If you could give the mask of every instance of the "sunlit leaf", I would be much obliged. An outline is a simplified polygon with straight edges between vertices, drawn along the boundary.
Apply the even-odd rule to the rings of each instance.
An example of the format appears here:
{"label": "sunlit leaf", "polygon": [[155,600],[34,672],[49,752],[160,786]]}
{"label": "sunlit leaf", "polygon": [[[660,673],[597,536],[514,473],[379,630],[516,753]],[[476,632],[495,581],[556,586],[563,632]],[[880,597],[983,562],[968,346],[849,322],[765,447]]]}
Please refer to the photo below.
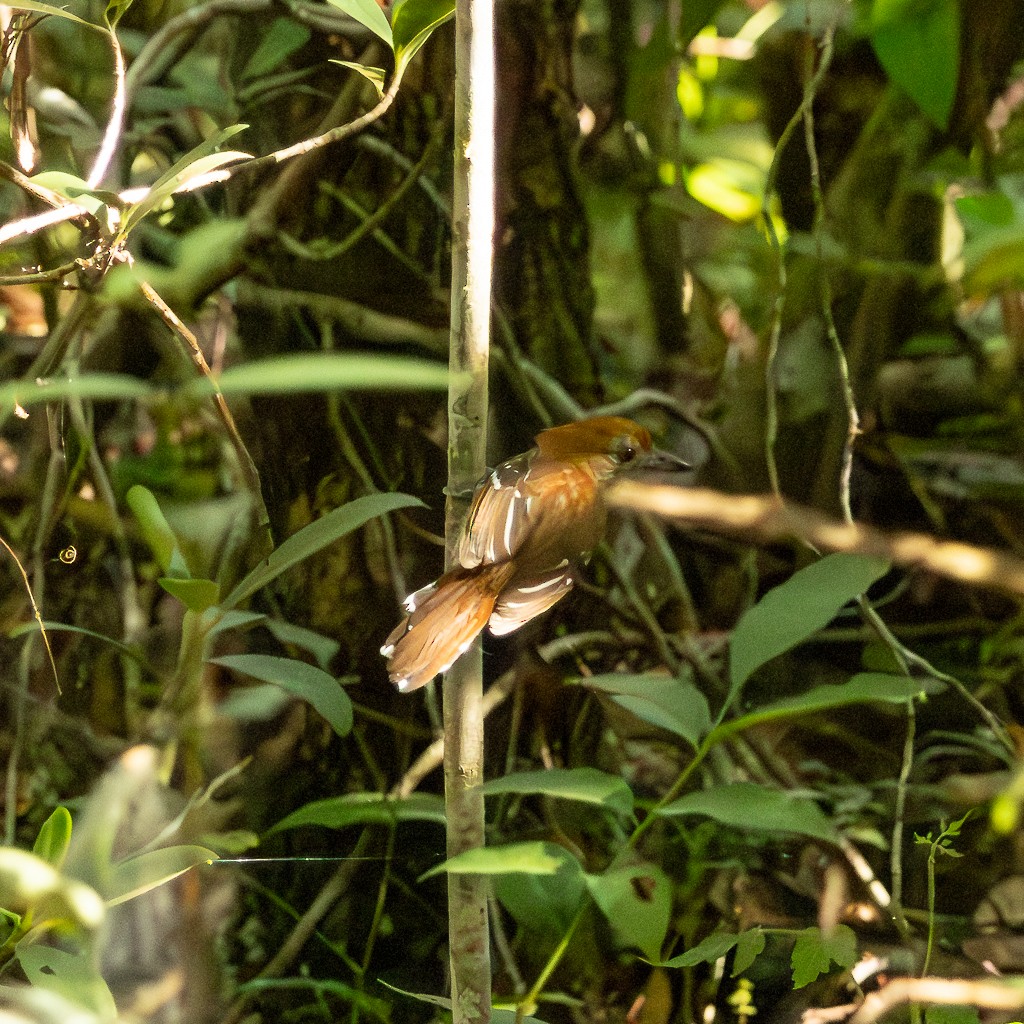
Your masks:
{"label": "sunlit leaf", "polygon": [[110,869],[103,894],[108,905],[116,905],[162,885],[196,866],[218,859],[215,852],[204,847],[192,845],[181,845],[152,850],[116,863]]}
{"label": "sunlit leaf", "polygon": [[0,385],[0,408],[10,409],[19,406],[26,408],[39,403],[58,401],[73,398],[84,400],[103,401],[137,400],[149,398],[155,393],[155,389],[144,381],[128,375],[109,373],[90,373],[68,379],[41,379],[34,381],[15,380]]}
{"label": "sunlit leaf", "polygon": [[436,28],[454,16],[455,8],[454,0],[406,0],[396,6],[393,17],[393,33],[396,63],[399,68],[404,69]]}
{"label": "sunlit leaf", "polygon": [[377,92],[379,97],[383,97],[384,91],[385,71],[381,68],[361,64],[356,62],[334,59],[330,63],[343,66],[355,71],[361,75],[373,84]]}
{"label": "sunlit leaf", "polygon": [[537,771],[516,773],[489,780],[483,784],[484,795],[492,795],[505,793],[536,794],[600,805],[623,814],[631,814],[633,810],[633,795],[625,781],[619,777],[607,774],[591,767],[555,768]]}
{"label": "sunlit leaf", "polygon": [[72,819],[69,811],[64,806],[57,806],[41,827],[33,846],[33,853],[57,869],[63,864],[71,838],[72,830]]}
{"label": "sunlit leaf", "polygon": [[581,870],[577,861],[563,848],[551,843],[537,841],[508,844],[500,846],[470,849],[447,860],[424,874],[421,880],[441,873],[491,875],[514,873],[553,875],[563,870],[575,872]]}
{"label": "sunlit leaf", "polygon": [[17,950],[17,960],[31,984],[55,993],[72,1003],[91,1011],[102,1021],[116,1022],[118,1016],[115,1001],[92,956],[84,951],[73,952],[52,945],[21,943]]}
{"label": "sunlit leaf", "polygon": [[376,0],[329,0],[330,3],[363,25],[384,41],[390,49],[394,49],[392,30],[391,26]]}

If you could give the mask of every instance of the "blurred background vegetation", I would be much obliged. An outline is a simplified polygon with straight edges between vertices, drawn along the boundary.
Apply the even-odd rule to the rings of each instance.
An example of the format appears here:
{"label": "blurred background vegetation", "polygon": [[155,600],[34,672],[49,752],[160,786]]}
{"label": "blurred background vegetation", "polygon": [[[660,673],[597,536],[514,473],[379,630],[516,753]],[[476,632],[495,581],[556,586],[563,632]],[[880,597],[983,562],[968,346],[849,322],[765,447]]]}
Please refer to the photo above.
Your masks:
{"label": "blurred background vegetation", "polygon": [[[447,951],[443,876],[420,877],[443,859],[436,697],[393,693],[379,651],[407,592],[436,577],[442,560],[453,83],[453,26],[442,24],[406,69],[392,106],[359,133],[281,165],[252,160],[349,123],[379,102],[373,83],[343,62],[393,70],[370,0],[143,0],[104,7],[88,0],[67,7],[92,28],[29,3],[6,13],[6,140],[0,143],[1,423],[0,738],[7,848],[33,849],[63,872],[42,898],[26,891],[23,861],[4,861],[0,995],[30,1020],[114,1019],[169,1021],[433,1020],[439,1009],[398,992],[444,993]],[[692,481],[733,494],[769,491],[887,529],[911,529],[1024,555],[1024,404],[1024,17],[1015,0],[504,0],[497,7],[498,161],[491,444],[494,461],[529,448],[537,430],[597,408],[635,417],[694,466]],[[561,768],[560,784],[520,781],[490,798],[490,845],[539,843],[540,861],[494,861],[494,990],[503,1006],[538,997],[537,1019],[560,1022],[787,1021],[857,999],[852,963],[872,953],[890,976],[1024,974],[1024,855],[1017,829],[1024,637],[1019,599],[913,572],[835,568],[839,596],[783,590],[805,629],[756,664],[732,717],[874,670],[913,687],[800,704],[796,713],[747,721],[687,769],[730,690],[729,635],[758,599],[813,560],[795,541],[759,547],[624,516],[571,601],[508,639],[486,640],[488,779]],[[730,813],[715,787],[752,784],[786,799]],[[928,1009],[930,1023],[1018,1019],[976,1006]],[[91,179],[119,91],[126,105],[108,166]],[[76,199],[88,212],[43,229],[23,219]],[[78,882],[125,902],[94,923]],[[867,585],[885,629],[840,607]],[[171,197],[189,176],[224,165],[232,178]],[[147,210],[117,195],[157,181],[165,188]],[[403,0],[429,26],[450,9],[435,0]],[[655,820],[659,800],[713,795]],[[861,422],[848,469],[849,387]],[[248,860],[172,875],[213,855]],[[129,855],[172,849],[141,867]],[[112,33],[128,70],[119,80]]]}

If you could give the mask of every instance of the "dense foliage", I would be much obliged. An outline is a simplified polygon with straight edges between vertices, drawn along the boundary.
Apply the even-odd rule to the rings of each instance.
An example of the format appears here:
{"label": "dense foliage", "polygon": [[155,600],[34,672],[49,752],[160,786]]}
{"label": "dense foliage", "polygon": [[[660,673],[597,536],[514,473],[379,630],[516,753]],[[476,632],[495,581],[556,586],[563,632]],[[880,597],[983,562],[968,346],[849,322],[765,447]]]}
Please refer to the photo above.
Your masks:
{"label": "dense foliage", "polygon": [[452,167],[453,35],[447,0],[217,0],[21,2],[5,10],[6,141],[0,144],[0,295],[5,313],[0,386],[0,562],[5,841],[0,852],[0,1016],[37,1021],[429,1021],[447,1012],[446,878],[461,871],[490,879],[494,1020],[673,1022],[842,1020],[1015,1021],[1024,1013],[1020,819],[1024,463],[1024,33],[1014,0],[557,0],[504,0],[497,10],[498,113],[491,447],[495,461],[528,448],[538,430],[594,410],[636,418],[692,465],[681,500],[643,484],[615,498],[622,511],[571,598],[511,637],[486,639],[487,847],[445,862],[438,694],[397,695],[379,653],[407,593],[437,576],[443,556]]}

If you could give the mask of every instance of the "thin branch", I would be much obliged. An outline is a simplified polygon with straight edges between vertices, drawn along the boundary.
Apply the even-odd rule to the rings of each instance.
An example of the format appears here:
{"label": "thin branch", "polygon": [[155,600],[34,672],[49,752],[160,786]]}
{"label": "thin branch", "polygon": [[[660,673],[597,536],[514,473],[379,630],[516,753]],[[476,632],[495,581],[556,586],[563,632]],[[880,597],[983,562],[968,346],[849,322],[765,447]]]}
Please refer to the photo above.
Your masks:
{"label": "thin branch", "polygon": [[114,91],[110,118],[104,133],[101,146],[87,181],[90,188],[96,188],[100,186],[115,155],[123,130],[127,106],[126,85],[126,69],[122,49],[114,27],[110,25],[108,32],[114,59]]}

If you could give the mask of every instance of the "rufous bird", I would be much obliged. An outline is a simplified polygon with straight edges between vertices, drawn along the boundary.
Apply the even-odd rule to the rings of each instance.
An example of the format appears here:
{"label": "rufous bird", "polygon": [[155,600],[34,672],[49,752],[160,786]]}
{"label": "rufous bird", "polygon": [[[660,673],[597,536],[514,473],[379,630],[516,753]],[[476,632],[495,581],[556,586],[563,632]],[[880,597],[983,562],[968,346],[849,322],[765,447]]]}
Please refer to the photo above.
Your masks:
{"label": "rufous bird", "polygon": [[606,484],[625,468],[676,470],[689,467],[682,460],[654,448],[648,430],[628,418],[597,417],[542,431],[535,439],[536,447],[501,464],[477,485],[459,545],[457,564],[433,583],[411,594],[404,602],[406,614],[381,649],[392,681],[402,693],[415,690],[449,668],[487,625],[495,636],[507,635],[552,607],[573,589],[579,565],[603,537],[608,514],[602,493]]}

